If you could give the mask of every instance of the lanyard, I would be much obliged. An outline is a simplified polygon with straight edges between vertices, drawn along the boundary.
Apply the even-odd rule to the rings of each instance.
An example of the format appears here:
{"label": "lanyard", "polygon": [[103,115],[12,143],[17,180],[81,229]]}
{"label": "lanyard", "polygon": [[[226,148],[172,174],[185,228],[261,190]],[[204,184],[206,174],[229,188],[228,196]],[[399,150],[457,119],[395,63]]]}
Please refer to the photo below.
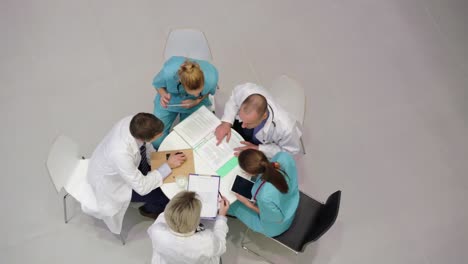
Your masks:
{"label": "lanyard", "polygon": [[262,182],[259,187],[256,191],[254,197],[253,196],[253,201],[256,201],[256,198],[258,193],[263,186],[266,182],[267,181],[262,180]]}

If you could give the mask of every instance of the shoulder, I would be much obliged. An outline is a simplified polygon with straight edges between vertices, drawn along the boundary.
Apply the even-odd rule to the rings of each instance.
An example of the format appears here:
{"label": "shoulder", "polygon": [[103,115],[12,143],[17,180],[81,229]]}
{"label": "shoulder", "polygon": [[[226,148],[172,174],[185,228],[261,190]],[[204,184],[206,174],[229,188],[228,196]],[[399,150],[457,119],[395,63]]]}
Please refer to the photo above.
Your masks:
{"label": "shoulder", "polygon": [[240,84],[234,87],[234,90],[240,92],[240,91],[251,94],[258,93],[264,95],[262,94],[267,94],[267,93],[266,89],[259,85],[252,83],[248,83],[250,82],[246,83]]}
{"label": "shoulder", "polygon": [[253,94],[260,94],[264,96],[267,100],[268,101],[270,101],[270,96],[266,89],[259,85],[252,83],[246,83],[235,86],[233,90],[233,94],[236,98],[242,102],[249,96]]}
{"label": "shoulder", "polygon": [[296,163],[294,159],[294,158],[290,153],[286,152],[278,152],[272,159],[272,161],[277,162],[279,163],[282,170],[289,176],[293,176],[292,174],[297,174]]}
{"label": "shoulder", "polygon": [[204,76],[206,86],[211,89],[212,88],[216,88],[216,86],[218,82],[218,71],[215,66],[210,63],[210,62],[202,60],[193,60],[199,64]]}
{"label": "shoulder", "polygon": [[175,74],[176,74],[179,69],[181,64],[185,61],[185,58],[183,57],[178,56],[174,56],[170,58],[164,63],[163,70],[164,74],[167,76],[171,76]]}
{"label": "shoulder", "polygon": [[280,164],[284,163],[288,163],[295,162],[293,157],[290,153],[286,152],[279,152],[273,156],[271,160],[271,161],[280,163]]}
{"label": "shoulder", "polygon": [[180,67],[180,66],[186,59],[185,57],[179,56],[173,56],[169,58],[164,64],[165,67],[169,67],[174,66]]}
{"label": "shoulder", "polygon": [[161,238],[161,234],[168,233],[170,233],[169,228],[165,221],[164,217],[164,213],[160,214],[153,224],[149,227],[147,232],[151,238]]}
{"label": "shoulder", "polygon": [[218,72],[215,66],[209,62],[204,60],[193,60],[196,62],[200,65],[200,67],[204,73],[209,74],[213,74],[218,75]]}

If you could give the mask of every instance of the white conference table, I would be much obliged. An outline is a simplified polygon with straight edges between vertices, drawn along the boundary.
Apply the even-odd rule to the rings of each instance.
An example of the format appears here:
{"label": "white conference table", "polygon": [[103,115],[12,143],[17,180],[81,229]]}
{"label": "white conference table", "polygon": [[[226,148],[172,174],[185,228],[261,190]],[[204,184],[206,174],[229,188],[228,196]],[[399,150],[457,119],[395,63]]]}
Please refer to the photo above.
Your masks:
{"label": "white conference table", "polygon": [[[237,166],[228,173],[228,174],[221,178],[220,183],[220,190],[221,194],[227,198],[231,203],[235,202],[237,199],[233,192],[231,190],[232,185],[235,179],[236,175],[239,175],[250,180],[250,176],[246,175],[240,168],[241,167]],[[164,139],[159,148],[160,151],[167,151],[192,148],[174,131],[173,131]],[[203,174],[216,175],[216,172],[212,169],[210,167],[203,158],[199,156],[194,153],[194,157],[195,173],[199,174]],[[186,189],[180,187],[174,182],[172,183],[166,183],[161,186],[161,189],[166,196],[170,199],[180,192]],[[234,133],[240,136],[235,130],[231,129],[231,133]]]}

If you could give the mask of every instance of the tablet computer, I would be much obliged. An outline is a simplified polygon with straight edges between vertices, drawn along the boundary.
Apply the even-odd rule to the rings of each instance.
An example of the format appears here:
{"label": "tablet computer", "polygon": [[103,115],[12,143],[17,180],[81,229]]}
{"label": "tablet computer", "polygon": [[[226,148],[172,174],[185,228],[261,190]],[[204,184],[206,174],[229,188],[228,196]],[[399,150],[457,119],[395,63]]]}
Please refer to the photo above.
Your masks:
{"label": "tablet computer", "polygon": [[254,183],[255,182],[253,182],[238,175],[237,175],[233,184],[231,190],[232,191],[245,197],[251,200],[252,198],[251,190],[252,190]]}

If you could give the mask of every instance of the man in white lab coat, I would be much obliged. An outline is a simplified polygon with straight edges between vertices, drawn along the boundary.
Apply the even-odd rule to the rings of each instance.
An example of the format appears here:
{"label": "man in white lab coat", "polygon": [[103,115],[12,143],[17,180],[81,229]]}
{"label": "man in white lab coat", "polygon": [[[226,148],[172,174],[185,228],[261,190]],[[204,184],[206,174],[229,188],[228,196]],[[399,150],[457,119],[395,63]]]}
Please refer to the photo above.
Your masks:
{"label": "man in white lab coat", "polygon": [[267,157],[271,158],[277,153],[281,151],[287,152],[294,155],[300,152],[300,138],[302,134],[295,121],[282,107],[275,103],[270,94],[262,87],[252,83],[247,83],[236,86],[233,90],[231,96],[225,104],[224,114],[221,119],[222,123],[217,127],[215,133],[219,144],[225,136],[228,142],[231,135],[231,126],[247,141],[243,141],[244,146],[235,149],[237,156],[240,151],[247,149],[256,149],[264,152]]}
{"label": "man in white lab coat", "polygon": [[161,135],[164,128],[163,123],[151,113],[140,113],[134,116],[126,117],[118,122],[105,137],[93,153],[89,163],[87,180],[94,193],[97,207],[93,208],[86,207],[86,203],[81,204],[83,211],[97,218],[102,219],[113,233],[120,234],[124,215],[131,201],[146,203],[140,209],[141,214],[155,219],[164,209],[169,200],[158,187],[162,185],[163,180],[171,173],[171,169],[180,166],[185,160],[184,154],[171,155],[166,163],[156,170],[150,171],[149,163],[150,153],[155,151],[151,143]]}
{"label": "man in white lab coat", "polygon": [[152,243],[153,251],[152,264],[216,264],[220,262],[220,256],[226,252],[226,237],[228,230],[226,215],[229,208],[229,202],[226,198],[221,197],[218,215],[215,221],[210,221],[212,226],[206,228],[199,226],[202,203],[194,192],[183,191],[174,196],[167,206],[165,210],[148,230]]}

